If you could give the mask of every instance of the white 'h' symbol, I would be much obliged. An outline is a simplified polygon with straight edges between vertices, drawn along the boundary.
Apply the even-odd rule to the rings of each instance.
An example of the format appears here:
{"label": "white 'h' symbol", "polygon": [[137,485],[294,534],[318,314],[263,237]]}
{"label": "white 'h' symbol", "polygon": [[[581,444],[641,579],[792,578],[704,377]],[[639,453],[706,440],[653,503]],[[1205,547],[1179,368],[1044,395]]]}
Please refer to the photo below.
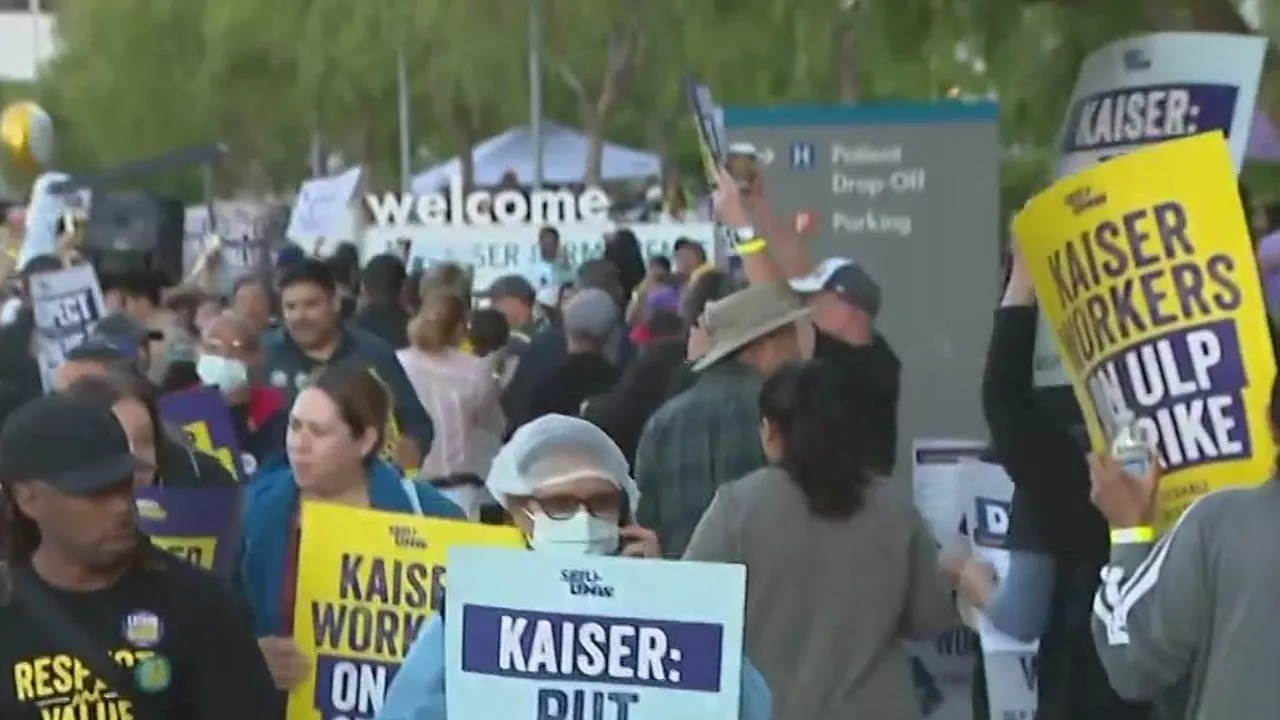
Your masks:
{"label": "white 'h' symbol", "polygon": [[808,168],[812,166],[813,162],[814,146],[810,143],[793,143],[791,147],[791,163],[794,168]]}

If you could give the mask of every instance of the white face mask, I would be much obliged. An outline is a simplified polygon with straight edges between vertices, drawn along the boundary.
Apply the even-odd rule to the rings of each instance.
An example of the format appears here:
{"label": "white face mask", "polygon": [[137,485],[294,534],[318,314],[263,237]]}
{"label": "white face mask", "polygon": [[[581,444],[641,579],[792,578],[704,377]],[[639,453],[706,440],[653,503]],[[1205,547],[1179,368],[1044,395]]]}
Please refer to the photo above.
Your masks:
{"label": "white face mask", "polygon": [[202,354],[197,361],[196,370],[201,382],[210,386],[217,386],[224,394],[238,391],[244,388],[248,383],[248,370],[245,364],[239,360],[218,355]]}
{"label": "white face mask", "polygon": [[529,514],[533,524],[530,544],[532,549],[566,555],[613,555],[617,550],[619,534],[615,521],[593,517],[584,507],[580,507],[574,515],[561,520],[554,519],[540,512]]}

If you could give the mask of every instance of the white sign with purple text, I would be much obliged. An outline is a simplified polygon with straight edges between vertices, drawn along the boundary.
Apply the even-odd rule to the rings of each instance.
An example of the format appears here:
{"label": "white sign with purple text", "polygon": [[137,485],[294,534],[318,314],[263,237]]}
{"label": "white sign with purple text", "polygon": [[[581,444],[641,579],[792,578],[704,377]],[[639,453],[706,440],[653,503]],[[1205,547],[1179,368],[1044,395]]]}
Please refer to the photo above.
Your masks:
{"label": "white sign with purple text", "polygon": [[[1166,32],[1119,40],[1094,50],[1081,65],[1060,137],[1057,177],[1063,177],[1126,152],[1167,140],[1212,131],[1223,132],[1237,170],[1244,162],[1253,121],[1254,108],[1268,43],[1266,36],[1218,33]],[[1050,326],[1041,313],[1034,357],[1034,382],[1036,386],[1069,386]]]}
{"label": "white sign with purple text", "polygon": [[448,563],[449,600],[445,611],[447,711],[450,720],[665,720],[672,718],[710,718],[732,720],[739,718],[746,570],[738,565],[554,554],[474,547],[450,548]]}

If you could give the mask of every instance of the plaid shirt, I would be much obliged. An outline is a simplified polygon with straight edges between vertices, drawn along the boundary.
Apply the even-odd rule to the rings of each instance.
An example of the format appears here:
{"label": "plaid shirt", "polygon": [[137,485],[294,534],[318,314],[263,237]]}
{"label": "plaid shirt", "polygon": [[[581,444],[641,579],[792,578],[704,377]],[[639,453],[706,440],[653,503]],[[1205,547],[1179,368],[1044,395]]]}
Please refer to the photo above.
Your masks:
{"label": "plaid shirt", "polygon": [[757,371],[731,359],[700,372],[693,386],[664,404],[648,421],[639,440],[633,469],[642,494],[636,517],[638,524],[657,532],[666,556],[680,558],[699,520],[721,484],[738,479],[767,464],[759,434],[758,395],[764,379]]}

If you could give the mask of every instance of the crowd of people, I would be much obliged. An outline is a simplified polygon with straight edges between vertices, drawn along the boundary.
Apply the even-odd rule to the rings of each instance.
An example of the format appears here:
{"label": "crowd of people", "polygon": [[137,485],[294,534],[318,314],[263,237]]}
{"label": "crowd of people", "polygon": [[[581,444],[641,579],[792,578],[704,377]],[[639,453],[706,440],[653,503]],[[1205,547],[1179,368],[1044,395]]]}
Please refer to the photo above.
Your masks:
{"label": "crowd of people", "polygon": [[[1088,457],[1070,390],[1036,391],[1030,374],[1037,316],[1031,280],[1015,257],[994,321],[982,397],[994,457],[1016,483],[1011,535],[1019,574],[1005,583],[972,557],[941,556],[907,489],[893,482],[902,364],[876,325],[881,289],[866,269],[847,257],[813,263],[801,241],[773,216],[759,184],[744,193],[726,177],[714,197],[717,219],[738,232],[740,270],[717,268],[695,241],[677,242],[670,257],[645,258],[629,231],[612,233],[603,257],[566,269],[554,227],[539,232],[540,271],[498,278],[477,298],[467,268],[445,262],[412,274],[396,254],[361,259],[353,246],[322,260],[287,246],[268,275],[244,277],[227,298],[164,288],[155,276],[100,276],[109,312],[42,386],[27,281],[66,259],[41,255],[20,268],[17,310],[0,332],[0,664],[13,667],[13,686],[0,684],[0,719],[283,718],[283,694],[306,676],[308,662],[291,639],[301,500],[518,527],[532,549],[744,564],[748,572],[741,717],[806,720],[922,717],[904,640],[928,640],[959,623],[954,594],[979,607],[1011,606],[1026,634],[1040,639],[1038,717],[1048,720],[1260,717],[1280,699],[1258,672],[1278,651],[1265,617],[1278,594],[1263,563],[1251,575],[1215,548],[1271,546],[1274,486],[1198,504],[1147,560],[1151,535],[1125,531],[1148,526],[1156,477],[1131,478],[1105,457]],[[195,387],[217,388],[230,407],[245,474],[239,571],[229,584],[157,550],[137,529],[133,496],[137,487],[220,485],[237,481],[222,463],[192,447],[159,417],[158,396]],[[414,643],[381,708],[383,720],[444,719],[443,632],[435,617]],[[1126,613],[1123,639],[1101,622],[1096,602]],[[973,717],[987,717],[979,671]],[[1227,606],[1215,603],[1225,585],[1238,588]],[[87,677],[101,678],[111,694],[98,697]],[[146,643],[135,637],[140,623],[155,625]]]}

